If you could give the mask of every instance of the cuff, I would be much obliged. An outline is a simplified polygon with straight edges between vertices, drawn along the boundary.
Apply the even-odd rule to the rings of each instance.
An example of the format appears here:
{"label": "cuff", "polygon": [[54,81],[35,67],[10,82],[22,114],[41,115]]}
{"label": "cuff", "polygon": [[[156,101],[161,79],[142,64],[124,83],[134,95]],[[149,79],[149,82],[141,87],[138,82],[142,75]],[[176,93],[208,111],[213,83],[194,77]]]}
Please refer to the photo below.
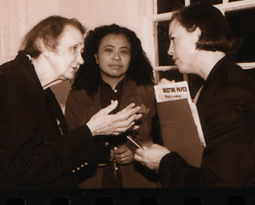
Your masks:
{"label": "cuff", "polygon": [[158,172],[161,185],[163,186],[161,187],[179,187],[181,184],[181,176],[183,171],[188,164],[185,161],[179,154],[175,152],[171,152],[163,157],[160,162],[159,168],[159,172]]}

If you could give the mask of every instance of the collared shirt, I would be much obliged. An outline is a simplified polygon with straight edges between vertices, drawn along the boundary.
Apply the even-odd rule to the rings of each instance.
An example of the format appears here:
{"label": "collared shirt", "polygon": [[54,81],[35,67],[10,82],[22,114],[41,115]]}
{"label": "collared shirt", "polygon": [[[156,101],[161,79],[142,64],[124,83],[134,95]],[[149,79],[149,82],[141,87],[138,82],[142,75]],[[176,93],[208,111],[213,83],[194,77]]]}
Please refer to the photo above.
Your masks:
{"label": "collared shirt", "polygon": [[123,90],[123,80],[120,81],[117,85],[113,91],[112,87],[110,85],[102,80],[101,80],[100,84],[101,90],[100,96],[100,100],[102,107],[102,108],[106,107],[111,104],[111,100],[116,100],[118,101],[118,105],[117,108],[111,113],[117,113],[119,111],[120,101],[121,103],[121,98]]}
{"label": "collared shirt", "polygon": [[[102,80],[101,79],[100,86],[100,100],[102,107],[102,108],[107,107],[110,103],[111,105],[111,100],[118,100],[118,105],[116,109],[111,112],[113,114],[118,112],[120,107],[122,92],[123,94],[123,81],[125,80],[121,80],[117,85],[114,90],[113,90],[111,86]],[[123,188],[123,185],[121,173],[118,166],[115,162],[111,162],[108,166],[105,166],[103,170],[102,183],[102,188]],[[118,144],[122,142],[119,140],[124,139],[119,136],[106,136],[108,140],[113,147],[118,145]]]}

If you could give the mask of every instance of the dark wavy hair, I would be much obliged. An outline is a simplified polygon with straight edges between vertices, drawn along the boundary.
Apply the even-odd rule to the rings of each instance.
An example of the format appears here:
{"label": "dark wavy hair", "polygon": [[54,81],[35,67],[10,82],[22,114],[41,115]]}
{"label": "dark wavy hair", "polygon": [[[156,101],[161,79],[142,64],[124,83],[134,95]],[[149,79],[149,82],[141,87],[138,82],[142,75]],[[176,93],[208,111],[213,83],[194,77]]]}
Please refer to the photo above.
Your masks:
{"label": "dark wavy hair", "polygon": [[70,19],[60,16],[50,16],[40,22],[29,31],[25,36],[23,40],[21,45],[20,50],[24,51],[31,56],[31,57],[36,58],[41,54],[41,50],[39,45],[38,44],[38,40],[41,39],[46,47],[52,50],[55,50],[58,45],[58,41],[60,36],[64,30],[65,26],[69,25],[73,26],[79,30],[82,34],[85,34],[85,29],[80,22],[76,19]]}
{"label": "dark wavy hair", "polygon": [[221,51],[225,53],[230,55],[235,54],[238,50],[240,46],[240,40],[232,34],[231,28],[227,20],[223,15],[220,10],[215,7],[211,5],[203,4],[195,4],[197,5],[192,5],[185,7],[181,10],[173,14],[171,21],[176,20],[189,32],[193,32],[197,27],[201,30],[201,35],[197,43],[197,49],[203,50],[214,51]]}
{"label": "dark wavy hair", "polygon": [[136,85],[148,85],[153,84],[153,70],[151,65],[145,53],[142,48],[140,40],[134,32],[124,27],[121,27],[115,24],[94,28],[96,29],[89,31],[85,39],[85,49],[82,55],[85,63],[81,65],[75,76],[74,82],[72,85],[72,89],[84,89],[87,91],[88,95],[92,96],[98,91],[99,83],[101,78],[99,65],[96,63],[95,54],[97,54],[101,41],[106,35],[111,34],[121,34],[126,36],[131,46],[131,58],[130,62],[129,67],[126,73],[126,77],[136,82]]}

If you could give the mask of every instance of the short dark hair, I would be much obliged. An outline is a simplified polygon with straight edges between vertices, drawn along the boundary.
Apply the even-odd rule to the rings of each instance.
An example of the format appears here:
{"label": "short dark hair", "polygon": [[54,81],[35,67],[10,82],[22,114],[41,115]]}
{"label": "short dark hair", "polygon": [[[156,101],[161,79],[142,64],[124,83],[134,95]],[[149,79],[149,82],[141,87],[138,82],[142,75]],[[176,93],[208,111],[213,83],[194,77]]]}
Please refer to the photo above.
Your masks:
{"label": "short dark hair", "polygon": [[99,84],[101,78],[99,65],[96,63],[95,54],[97,54],[101,41],[106,35],[111,34],[121,34],[125,36],[128,40],[131,46],[131,58],[128,70],[127,69],[126,75],[128,78],[135,81],[137,85],[148,85],[153,84],[153,70],[151,65],[145,53],[142,48],[140,40],[133,31],[115,24],[107,25],[95,28],[94,30],[89,31],[85,39],[85,49],[82,55],[85,63],[82,65],[80,67],[76,74],[73,85],[72,84],[72,89],[83,89],[83,88],[87,91],[88,95],[93,96],[97,92]]}
{"label": "short dark hair", "polygon": [[227,54],[235,54],[240,46],[240,40],[232,34],[231,28],[227,20],[223,15],[220,10],[215,7],[211,5],[203,4],[195,4],[197,5],[192,5],[185,7],[181,10],[173,14],[171,21],[176,20],[189,32],[193,32],[197,27],[201,30],[201,35],[197,43],[197,49],[212,51],[221,51]]}
{"label": "short dark hair", "polygon": [[63,31],[65,27],[65,26],[69,25],[73,26],[79,30],[82,34],[85,34],[85,29],[80,22],[76,19],[70,19],[60,16],[50,16],[40,22],[29,31],[25,36],[23,40],[21,45],[20,50],[24,51],[32,57],[37,58],[41,53],[40,47],[39,47],[38,43],[37,43],[40,38],[43,42],[46,47],[51,49],[54,50],[58,46],[58,42],[59,38]]}

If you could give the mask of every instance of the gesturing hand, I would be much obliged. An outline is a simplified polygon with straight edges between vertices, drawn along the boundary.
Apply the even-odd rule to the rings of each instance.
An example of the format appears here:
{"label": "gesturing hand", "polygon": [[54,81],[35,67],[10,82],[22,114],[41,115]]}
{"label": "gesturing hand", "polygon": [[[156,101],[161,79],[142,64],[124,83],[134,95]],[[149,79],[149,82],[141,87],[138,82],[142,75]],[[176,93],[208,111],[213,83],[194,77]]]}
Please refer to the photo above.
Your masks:
{"label": "gesturing hand", "polygon": [[[112,111],[117,107],[118,103],[118,101],[113,101],[112,104],[107,107],[103,109],[102,109],[94,115],[92,117],[87,124],[93,136],[98,135],[117,135],[124,132],[129,129],[136,123],[133,121],[138,119],[143,115],[141,114],[136,114],[137,110],[138,112],[140,108],[138,105],[136,108],[134,103],[132,103],[122,110],[115,114],[108,114]],[[132,128],[133,129],[137,129],[138,127],[137,125]]]}

